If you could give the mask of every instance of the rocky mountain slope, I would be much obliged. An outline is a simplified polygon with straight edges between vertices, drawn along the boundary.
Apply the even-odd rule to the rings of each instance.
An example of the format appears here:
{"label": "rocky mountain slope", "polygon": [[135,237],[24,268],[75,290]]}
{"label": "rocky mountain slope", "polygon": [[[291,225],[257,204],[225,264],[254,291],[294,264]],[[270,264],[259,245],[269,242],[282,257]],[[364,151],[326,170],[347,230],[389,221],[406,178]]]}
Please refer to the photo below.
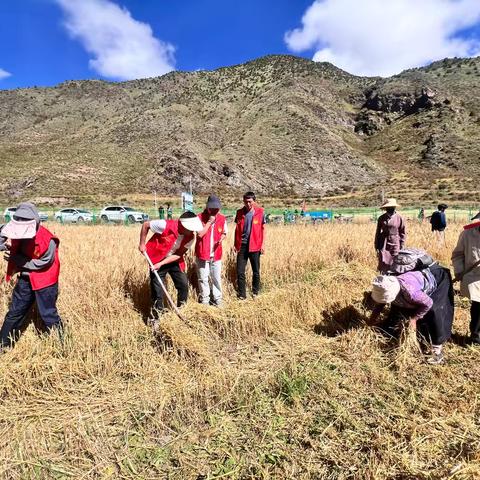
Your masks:
{"label": "rocky mountain slope", "polygon": [[236,192],[250,188],[267,195],[331,196],[348,195],[369,197],[383,184],[394,194],[430,195],[433,187],[449,195],[475,195],[476,185],[471,179],[480,166],[480,59],[448,59],[386,79],[355,77],[327,63],[317,63],[291,56],[267,56],[242,65],[212,71],[174,72],[161,77],[120,83],[97,81],[70,81],[51,88],[31,88],[0,92],[0,167],[4,181],[0,186],[0,198],[17,198],[37,196],[68,197],[87,195],[123,195],[153,191],[172,195],[183,189],[191,176],[196,192]]}

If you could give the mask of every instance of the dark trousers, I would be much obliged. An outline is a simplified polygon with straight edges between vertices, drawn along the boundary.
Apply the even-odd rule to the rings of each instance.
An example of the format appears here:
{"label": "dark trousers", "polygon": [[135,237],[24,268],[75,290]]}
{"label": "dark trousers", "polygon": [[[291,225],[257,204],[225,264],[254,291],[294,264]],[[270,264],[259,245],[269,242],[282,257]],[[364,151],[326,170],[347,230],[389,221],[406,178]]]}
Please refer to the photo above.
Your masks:
{"label": "dark trousers", "polygon": [[62,321],[58,314],[56,306],[56,302],[58,295],[58,283],[42,289],[34,291],[28,277],[20,276],[14,289],[11,302],[10,308],[5,317],[5,319],[0,331],[0,341],[2,347],[10,346],[20,337],[26,317],[32,305],[36,302],[38,310],[47,330],[58,329],[60,334],[62,330]]}
{"label": "dark trousers", "polygon": [[242,244],[241,248],[237,255],[237,260],[236,264],[237,270],[237,293],[238,297],[243,299],[246,298],[246,277],[245,273],[248,260],[249,261],[252,269],[252,292],[255,296],[259,293],[260,287],[260,252],[248,252],[248,245]]}
{"label": "dark trousers", "polygon": [[[188,296],[188,282],[186,274],[181,270],[178,262],[174,262],[163,266],[157,271],[165,286],[166,275],[169,274],[177,291],[177,306],[179,307],[186,303]],[[155,274],[151,270],[150,275],[150,280],[152,304],[152,314],[153,318],[158,319],[158,313],[164,310],[164,305],[165,295]]]}
{"label": "dark trousers", "polygon": [[471,308],[471,314],[470,329],[471,337],[474,342],[480,342],[480,302],[472,301]]}

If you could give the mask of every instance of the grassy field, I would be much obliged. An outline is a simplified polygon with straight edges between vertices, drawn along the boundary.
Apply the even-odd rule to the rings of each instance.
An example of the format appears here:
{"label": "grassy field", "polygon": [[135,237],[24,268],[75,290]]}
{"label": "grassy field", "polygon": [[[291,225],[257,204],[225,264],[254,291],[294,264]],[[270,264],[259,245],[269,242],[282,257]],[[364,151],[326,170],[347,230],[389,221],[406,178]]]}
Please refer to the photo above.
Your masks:
{"label": "grassy field", "polygon": [[[418,354],[405,355],[405,348],[387,340],[365,324],[366,314],[362,301],[376,270],[372,246],[374,224],[350,225],[327,224],[314,226],[272,226],[268,230],[266,255],[262,259],[263,294],[240,303],[233,294],[234,258],[230,252],[225,257],[225,308],[221,310],[197,305],[194,290],[184,312],[186,324],[170,313],[164,317],[158,337],[144,324],[149,304],[147,269],[137,249],[138,227],[74,227],[50,225],[61,239],[62,276],[59,309],[68,327],[63,346],[54,338],[43,338],[30,326],[15,348],[0,357],[0,477],[7,479],[320,479],[475,479],[480,477],[480,351],[464,345],[463,337],[468,331],[468,303],[457,298],[454,340],[446,345],[447,365],[434,367],[426,365]],[[450,225],[444,247],[436,244],[426,226],[410,221],[408,244],[425,248],[446,266],[461,225]],[[5,314],[12,287],[1,283],[0,288],[0,317]]]}

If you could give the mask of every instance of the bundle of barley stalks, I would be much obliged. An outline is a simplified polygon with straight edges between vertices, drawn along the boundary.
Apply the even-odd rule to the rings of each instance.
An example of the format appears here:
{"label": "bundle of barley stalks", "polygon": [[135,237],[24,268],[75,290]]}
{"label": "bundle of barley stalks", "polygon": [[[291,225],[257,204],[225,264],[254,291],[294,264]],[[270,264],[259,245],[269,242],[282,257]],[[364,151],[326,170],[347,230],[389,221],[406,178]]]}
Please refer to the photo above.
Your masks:
{"label": "bundle of barley stalks", "polygon": [[[54,337],[43,337],[30,325],[15,347],[0,357],[0,478],[29,479],[95,478],[100,479],[248,479],[472,479],[480,477],[480,445],[479,404],[480,352],[457,341],[445,345],[446,365],[430,367],[423,362],[414,333],[407,330],[400,344],[368,326],[363,299],[375,273],[376,260],[372,248],[374,225],[321,225],[268,227],[266,255],[262,258],[262,295],[238,302],[234,289],[235,257],[228,252],[233,241],[229,237],[224,265],[225,306],[222,310],[197,304],[194,287],[183,313],[188,321],[182,322],[172,313],[166,314],[155,332],[146,324],[150,303],[147,266],[137,250],[138,228],[105,226],[50,226],[61,239],[62,273],[58,308],[68,327],[63,345]],[[447,230],[446,247],[437,245],[423,225],[409,223],[409,245],[425,249],[447,266],[460,226]],[[468,332],[468,304],[458,299],[454,328],[457,339]],[[6,313],[12,287],[0,283],[0,316]]]}

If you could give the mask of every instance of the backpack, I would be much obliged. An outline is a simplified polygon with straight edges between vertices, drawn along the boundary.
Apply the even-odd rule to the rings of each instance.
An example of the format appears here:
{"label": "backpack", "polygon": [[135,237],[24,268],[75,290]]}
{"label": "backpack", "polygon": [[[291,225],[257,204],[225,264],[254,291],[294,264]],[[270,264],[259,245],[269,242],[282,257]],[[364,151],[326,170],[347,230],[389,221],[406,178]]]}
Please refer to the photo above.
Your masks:
{"label": "backpack", "polygon": [[431,266],[436,263],[430,255],[424,250],[412,248],[406,248],[399,251],[399,253],[393,258],[393,262],[389,269],[390,272],[397,275],[416,270],[422,270]]}

